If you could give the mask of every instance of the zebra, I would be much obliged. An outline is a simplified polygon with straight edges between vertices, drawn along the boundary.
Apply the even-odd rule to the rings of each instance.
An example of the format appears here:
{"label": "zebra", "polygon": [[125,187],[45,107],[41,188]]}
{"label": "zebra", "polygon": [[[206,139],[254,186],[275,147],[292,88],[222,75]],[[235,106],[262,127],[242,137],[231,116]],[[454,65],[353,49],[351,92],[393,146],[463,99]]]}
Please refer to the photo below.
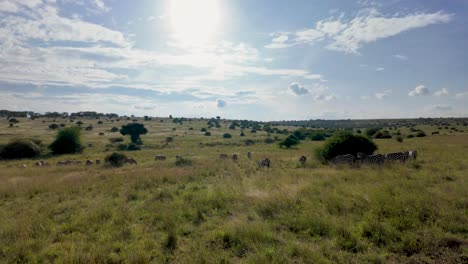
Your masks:
{"label": "zebra", "polygon": [[228,155],[226,154],[220,154],[219,157],[221,160],[226,160],[228,157]]}
{"label": "zebra", "polygon": [[166,157],[163,155],[156,155],[155,158],[155,160],[166,160]]}
{"label": "zebra", "polygon": [[384,155],[378,154],[372,155],[368,155],[364,153],[358,152],[357,154],[357,158],[362,162],[360,163],[373,164],[381,165],[384,163],[385,159]]}
{"label": "zebra", "polygon": [[232,156],[232,160],[235,162],[237,162],[238,158],[238,155],[237,154],[233,154]]}
{"label": "zebra", "polygon": [[35,166],[38,167],[43,167],[44,165],[43,161],[39,161],[35,163]]}
{"label": "zebra", "polygon": [[91,160],[87,160],[85,164],[86,166],[90,166],[93,165],[93,161]]}
{"label": "zebra", "polygon": [[352,165],[355,161],[355,157],[351,154],[344,154],[346,155],[341,155],[337,156],[330,160],[330,164],[334,165],[343,164],[347,164]]}
{"label": "zebra", "polygon": [[251,152],[247,152],[247,156],[250,161],[252,158],[252,153]]}
{"label": "zebra", "polygon": [[303,155],[299,157],[299,162],[304,166],[307,160],[307,157]]}
{"label": "zebra", "polygon": [[385,154],[385,161],[399,161],[403,163],[406,161],[407,157],[406,153],[404,152],[397,152],[395,153],[391,153]]}
{"label": "zebra", "polygon": [[411,150],[413,151],[406,151],[405,154],[407,160],[416,160],[417,156],[417,151],[415,150]]}
{"label": "zebra", "polygon": [[258,165],[259,169],[261,167],[265,167],[269,168],[270,167],[270,163],[271,163],[269,159],[267,158],[266,158],[263,160],[258,161]]}

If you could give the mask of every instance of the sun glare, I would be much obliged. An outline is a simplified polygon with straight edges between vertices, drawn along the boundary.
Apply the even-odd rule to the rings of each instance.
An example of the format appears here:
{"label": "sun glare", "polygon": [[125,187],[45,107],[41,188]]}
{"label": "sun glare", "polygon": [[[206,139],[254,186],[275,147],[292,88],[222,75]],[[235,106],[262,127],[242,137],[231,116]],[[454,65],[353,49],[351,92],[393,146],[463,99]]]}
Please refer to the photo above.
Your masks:
{"label": "sun glare", "polygon": [[170,21],[176,38],[186,44],[201,44],[211,40],[219,28],[221,18],[220,13],[220,5],[219,0],[170,0],[169,5],[169,11]]}

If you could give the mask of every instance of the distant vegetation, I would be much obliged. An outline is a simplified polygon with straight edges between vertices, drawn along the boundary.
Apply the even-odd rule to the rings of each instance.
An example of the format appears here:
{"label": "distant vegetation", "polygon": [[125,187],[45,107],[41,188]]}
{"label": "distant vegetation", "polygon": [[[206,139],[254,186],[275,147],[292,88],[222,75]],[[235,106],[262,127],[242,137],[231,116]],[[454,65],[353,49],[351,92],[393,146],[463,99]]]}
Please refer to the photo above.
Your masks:
{"label": "distant vegetation", "polygon": [[5,159],[14,159],[33,158],[39,156],[41,151],[39,146],[34,143],[31,141],[25,139],[21,139],[19,140],[14,140],[7,144],[1,149],[0,154],[0,158]]}
{"label": "distant vegetation", "polygon": [[377,145],[369,138],[364,136],[359,135],[355,135],[349,132],[339,132],[334,135],[325,141],[325,144],[321,147],[316,149],[316,157],[320,160],[324,161],[328,161],[335,157],[339,155],[350,154],[357,156],[357,153],[360,152],[367,154],[372,154],[377,149]]}
{"label": "distant vegetation", "polygon": [[81,143],[81,133],[79,128],[75,127],[70,127],[68,128],[64,128],[59,131],[55,139],[49,146],[49,147],[53,154],[63,154],[76,153],[81,152],[84,148]]}
{"label": "distant vegetation", "polygon": [[123,125],[121,129],[120,128],[120,133],[123,135],[130,135],[130,136],[132,143],[139,145],[143,144],[142,139],[141,141],[140,135],[145,135],[148,131],[144,126],[143,124],[135,123],[130,123],[132,124]]}

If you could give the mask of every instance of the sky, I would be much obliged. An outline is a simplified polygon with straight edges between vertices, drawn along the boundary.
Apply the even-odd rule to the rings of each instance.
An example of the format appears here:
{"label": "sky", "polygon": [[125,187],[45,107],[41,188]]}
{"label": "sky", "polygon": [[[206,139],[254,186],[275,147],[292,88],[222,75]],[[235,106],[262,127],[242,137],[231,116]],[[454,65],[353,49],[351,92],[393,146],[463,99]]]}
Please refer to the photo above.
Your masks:
{"label": "sky", "polygon": [[65,112],[92,111],[130,115],[201,117],[219,116],[230,119],[275,120],[446,117],[468,117],[468,0],[387,0],[383,1],[361,0],[292,0],[288,1],[256,0],[143,0],[128,1],[108,0],[0,0],[0,109],[42,112],[52,111]]}

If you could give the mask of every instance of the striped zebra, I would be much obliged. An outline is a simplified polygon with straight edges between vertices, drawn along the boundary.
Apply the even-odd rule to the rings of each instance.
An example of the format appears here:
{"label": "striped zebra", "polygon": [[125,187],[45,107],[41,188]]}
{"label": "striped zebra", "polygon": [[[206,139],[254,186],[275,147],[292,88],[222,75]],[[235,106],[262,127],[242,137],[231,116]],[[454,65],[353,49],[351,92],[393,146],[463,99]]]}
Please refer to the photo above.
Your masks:
{"label": "striped zebra", "polygon": [[399,161],[403,163],[406,161],[407,157],[406,153],[404,152],[397,152],[395,153],[391,153],[385,154],[385,161]]}
{"label": "striped zebra", "polygon": [[417,151],[415,150],[411,150],[413,151],[406,151],[405,153],[407,161],[408,160],[416,160],[417,156]]}
{"label": "striped zebra", "polygon": [[345,164],[352,165],[355,161],[355,157],[351,154],[344,154],[346,155],[341,155],[337,156],[330,160],[330,164],[334,165]]}
{"label": "striped zebra", "polygon": [[271,163],[269,159],[267,158],[266,158],[263,160],[258,161],[258,166],[259,168],[264,167],[270,168],[268,167],[270,167],[270,163]]}
{"label": "striped zebra", "polygon": [[384,163],[385,159],[384,155],[380,154],[370,155],[368,155],[364,153],[358,152],[357,154],[357,158],[362,162],[360,163],[370,164],[374,164],[381,165]]}

